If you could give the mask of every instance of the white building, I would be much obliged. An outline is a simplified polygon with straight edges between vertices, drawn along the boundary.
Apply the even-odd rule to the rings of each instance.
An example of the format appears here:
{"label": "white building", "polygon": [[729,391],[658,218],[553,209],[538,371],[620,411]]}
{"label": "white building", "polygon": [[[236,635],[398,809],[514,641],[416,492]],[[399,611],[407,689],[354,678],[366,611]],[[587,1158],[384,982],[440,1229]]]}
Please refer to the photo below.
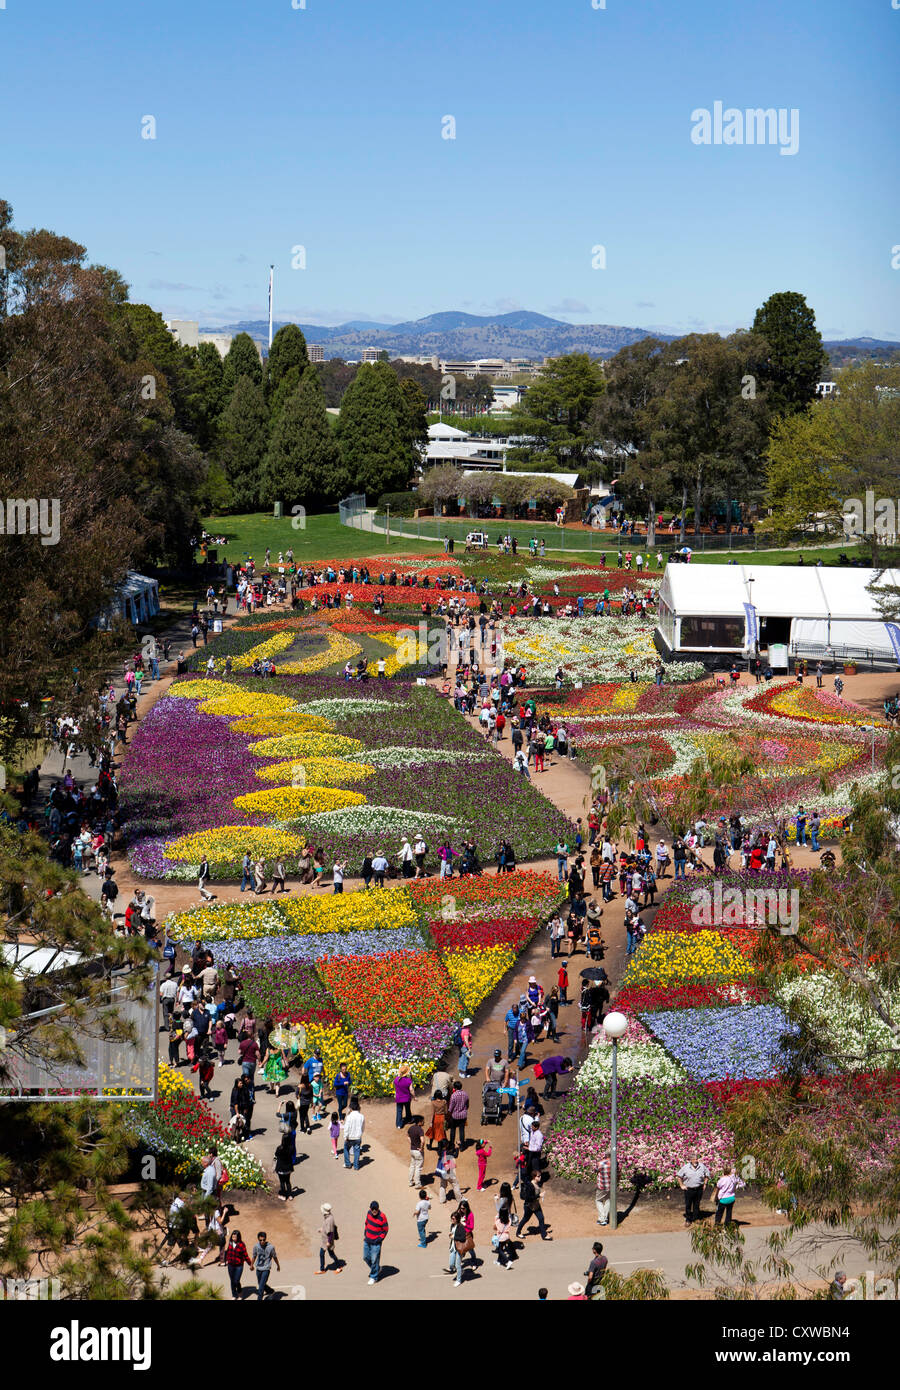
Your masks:
{"label": "white building", "polygon": [[311,343],[306,345],[310,363],[324,362],[324,347],[320,344],[313,344]]}
{"label": "white building", "polygon": [[428,427],[428,443],[423,463],[426,468],[441,464],[452,464],[460,468],[477,467],[501,471],[505,468],[506,444],[489,439],[475,439],[468,433],[441,421]]}
{"label": "white building", "polygon": [[[757,652],[764,655],[773,644],[784,644],[795,657],[871,655],[874,660],[900,663],[900,626],[884,623],[869,588],[879,571],[869,568],[789,565],[785,566],[697,565],[668,563],[662,579],[656,640],[666,658],[678,653],[696,658],[721,655],[745,658]],[[900,572],[887,570],[881,583],[900,587]]]}
{"label": "white building", "polygon": [[195,321],[172,320],[166,322],[166,326],[179,345],[197,348],[199,345],[199,324]]}

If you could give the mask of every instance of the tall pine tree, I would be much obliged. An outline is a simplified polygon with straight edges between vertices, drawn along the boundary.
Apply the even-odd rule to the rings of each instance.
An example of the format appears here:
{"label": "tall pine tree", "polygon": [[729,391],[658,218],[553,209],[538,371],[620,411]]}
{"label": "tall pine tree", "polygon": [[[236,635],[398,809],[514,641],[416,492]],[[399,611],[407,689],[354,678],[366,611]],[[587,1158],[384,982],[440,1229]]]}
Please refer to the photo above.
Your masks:
{"label": "tall pine tree", "polygon": [[281,500],[288,512],[297,503],[311,511],[323,504],[336,502],[346,490],[346,481],[338,447],[327,417],[322,386],[315,366],[309,365],[305,371],[296,390],[288,396],[273,428],[270,445],[263,464],[262,501],[267,507]]}
{"label": "tall pine tree", "polygon": [[228,399],[241,376],[247,376],[254,382],[261,385],[263,378],[262,363],[254,340],[246,333],[241,332],[234,338],[224,361],[223,378],[223,387]]}
{"label": "tall pine tree", "polygon": [[230,400],[219,420],[218,431],[217,457],[233,490],[233,505],[238,512],[250,512],[258,509],[261,504],[260,487],[261,482],[260,471],[267,444],[269,419],[260,383],[243,374],[238,379]]}
{"label": "tall pine tree", "polygon": [[770,351],[763,372],[763,384],[767,390],[770,405],[776,415],[787,416],[806,409],[815,398],[815,387],[827,362],[821,336],[816,326],[815,315],[802,294],[795,292],[779,292],[769,297],[756,313],[752,330],[767,339]]}
{"label": "tall pine tree", "polygon": [[362,365],[343,397],[337,435],[344,467],[350,487],[362,491],[375,498],[386,492],[406,490],[417,460],[411,445],[412,428],[409,413],[396,376],[387,363]]}
{"label": "tall pine tree", "polygon": [[289,323],[280,328],[273,338],[266,365],[265,382],[266,399],[270,401],[285,376],[293,369],[297,369],[296,379],[299,380],[309,363],[305,337],[297,325]]}

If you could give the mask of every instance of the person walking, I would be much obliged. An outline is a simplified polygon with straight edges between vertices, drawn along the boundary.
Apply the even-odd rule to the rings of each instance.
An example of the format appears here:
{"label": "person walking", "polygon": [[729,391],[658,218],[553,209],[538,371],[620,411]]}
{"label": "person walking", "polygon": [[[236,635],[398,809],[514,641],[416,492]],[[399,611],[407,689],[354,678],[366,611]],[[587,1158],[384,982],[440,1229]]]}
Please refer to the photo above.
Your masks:
{"label": "person walking", "polygon": [[363,1251],[363,1258],[370,1271],[369,1286],[376,1284],[380,1276],[382,1249],[389,1230],[389,1224],[377,1201],[372,1201],[369,1206],[364,1228]]}
{"label": "person walking", "polygon": [[464,1150],[466,1146],[466,1127],[469,1104],[469,1098],[458,1079],[453,1086],[448,1102],[449,1139],[451,1146]]}
{"label": "person walking", "polygon": [[685,1194],[685,1210],[684,1215],[685,1225],[689,1226],[695,1221],[700,1219],[700,1206],[706,1183],[710,1180],[711,1175],[708,1168],[692,1153],[676,1174],[678,1185]]}
{"label": "person walking", "polygon": [[281,1268],[274,1245],[267,1240],[267,1235],[265,1231],[259,1231],[257,1238],[257,1242],[254,1246],[251,1268],[256,1271],[258,1290],[257,1295],[259,1302],[266,1296],[269,1277],[273,1262],[279,1273]]}
{"label": "person walking", "polygon": [[410,1187],[419,1187],[421,1180],[421,1173],[424,1157],[424,1131],[417,1118],[406,1131],[410,1147],[410,1159],[408,1177]]}
{"label": "person walking", "polygon": [[326,1270],[326,1258],[330,1258],[332,1271],[340,1273],[343,1269],[343,1264],[337,1256],[335,1247],[338,1239],[338,1230],[330,1203],[323,1203],[320,1207],[322,1218],[318,1232],[320,1236],[320,1244],[319,1255],[320,1267],[314,1274],[325,1274]]}
{"label": "person walking", "polygon": [[352,1078],[346,1062],[340,1062],[338,1071],[335,1075],[333,1083],[334,1098],[338,1108],[338,1116],[339,1122],[343,1122],[344,1114],[348,1104],[352,1082]]}
{"label": "person walking", "polygon": [[350,1159],[351,1150],[353,1155],[353,1167],[355,1171],[359,1170],[361,1144],[365,1126],[365,1119],[360,1109],[358,1097],[353,1097],[350,1101],[350,1108],[344,1123],[344,1165],[348,1170],[351,1166]]}
{"label": "person walking", "polygon": [[456,1152],[452,1147],[448,1147],[440,1159],[436,1171],[436,1175],[440,1180],[439,1201],[442,1205],[446,1202],[448,1188],[451,1190],[457,1202],[461,1201],[461,1191],[459,1183],[456,1160]]}
{"label": "person walking", "polygon": [[274,1170],[279,1180],[279,1200],[293,1200],[292,1177],[294,1162],[294,1144],[290,1134],[285,1134],[277,1146],[274,1157]]}
{"label": "person walking", "polygon": [[418,1248],[427,1249],[427,1224],[431,1207],[431,1202],[425,1189],[421,1188],[418,1194],[418,1200],[414,1209],[414,1218],[416,1222],[418,1235]]}
{"label": "person walking", "polygon": [[487,1167],[487,1160],[492,1154],[492,1149],[487,1140],[479,1139],[476,1143],[477,1176],[476,1191],[483,1191],[485,1184],[485,1178]]}
{"label": "person walking", "polygon": [[402,1063],[399,1074],[394,1078],[393,1084],[395,1099],[395,1127],[401,1129],[405,1124],[412,1124],[411,1103],[415,1095],[410,1064]]}
{"label": "person walking", "polygon": [[523,1206],[522,1214],[514,1235],[519,1238],[523,1229],[533,1217],[537,1219],[542,1240],[548,1241],[553,1239],[547,1233],[549,1229],[546,1225],[538,1188],[530,1175],[524,1175],[520,1189]]}
{"label": "person walking", "polygon": [[745,1182],[737,1174],[736,1166],[732,1164],[727,1172],[722,1174],[717,1181],[715,1186],[716,1198],[716,1207],[714,1223],[717,1227],[721,1223],[723,1216],[725,1225],[731,1224],[734,1204],[738,1190],[746,1186]]}
{"label": "person walking", "polygon": [[251,1265],[252,1263],[242,1238],[240,1230],[233,1230],[230,1235],[229,1241],[225,1251],[224,1261],[227,1269],[233,1298],[238,1300],[241,1296],[241,1279],[244,1264]]}

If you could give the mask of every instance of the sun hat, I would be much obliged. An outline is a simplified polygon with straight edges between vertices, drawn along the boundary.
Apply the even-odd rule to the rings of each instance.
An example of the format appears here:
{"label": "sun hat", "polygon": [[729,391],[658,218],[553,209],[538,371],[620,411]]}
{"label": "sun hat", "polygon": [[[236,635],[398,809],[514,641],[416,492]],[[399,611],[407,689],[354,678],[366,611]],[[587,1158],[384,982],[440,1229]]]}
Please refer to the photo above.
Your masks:
{"label": "sun hat", "polygon": [[327,1214],[331,1213],[332,1209],[331,1204],[326,1202],[321,1205],[321,1210],[323,1214]]}
{"label": "sun hat", "polygon": [[574,1282],[568,1286],[568,1292],[571,1296],[575,1297],[583,1295],[585,1292],[584,1286],[580,1283]]}
{"label": "sun hat", "polygon": [[464,1026],[471,1026],[472,1022],[471,1018],[465,1017],[462,1022]]}

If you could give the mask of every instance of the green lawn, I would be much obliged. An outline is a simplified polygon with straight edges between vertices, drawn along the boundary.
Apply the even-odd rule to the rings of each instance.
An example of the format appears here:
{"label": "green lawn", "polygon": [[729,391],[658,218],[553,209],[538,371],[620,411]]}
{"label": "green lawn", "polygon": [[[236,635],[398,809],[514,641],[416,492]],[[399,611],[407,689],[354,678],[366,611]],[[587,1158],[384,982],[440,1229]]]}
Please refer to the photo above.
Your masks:
{"label": "green lawn", "polygon": [[306,517],[305,528],[294,529],[291,517],[277,519],[265,513],[206,518],[203,525],[213,536],[222,535],[226,537],[226,546],[218,548],[220,561],[224,555],[230,560],[240,564],[250,554],[260,567],[267,545],[276,559],[278,552],[292,548],[297,561],[307,563],[321,560],[362,557],[386,554],[442,553],[442,543],[423,541],[421,546],[406,539],[388,542],[384,536],[360,531],[341,525],[337,513]]}
{"label": "green lawn", "polygon": [[[492,542],[492,554],[496,554],[496,538],[509,527],[520,542],[519,555],[528,560],[528,541],[532,534],[544,539],[548,558],[597,562],[604,551],[608,562],[615,565],[619,539],[590,531],[562,531],[551,523],[474,522],[470,519],[440,519],[404,520],[404,534],[397,537],[392,520],[390,544],[382,533],[370,533],[343,526],[335,513],[307,517],[305,528],[294,530],[291,517],[278,519],[264,513],[205,519],[206,529],[214,535],[225,535],[228,543],[218,553],[239,564],[251,554],[260,566],[268,545],[274,556],[292,547],[297,561],[305,563],[389,554],[443,553],[441,539],[447,533],[455,538],[458,556],[468,531],[484,527]],[[796,564],[800,550],[754,550],[695,551],[691,563],[723,564],[733,557],[739,565]],[[814,564],[821,557],[826,565],[835,565],[841,548],[852,554],[852,547],[812,547],[802,549],[805,564]]]}

